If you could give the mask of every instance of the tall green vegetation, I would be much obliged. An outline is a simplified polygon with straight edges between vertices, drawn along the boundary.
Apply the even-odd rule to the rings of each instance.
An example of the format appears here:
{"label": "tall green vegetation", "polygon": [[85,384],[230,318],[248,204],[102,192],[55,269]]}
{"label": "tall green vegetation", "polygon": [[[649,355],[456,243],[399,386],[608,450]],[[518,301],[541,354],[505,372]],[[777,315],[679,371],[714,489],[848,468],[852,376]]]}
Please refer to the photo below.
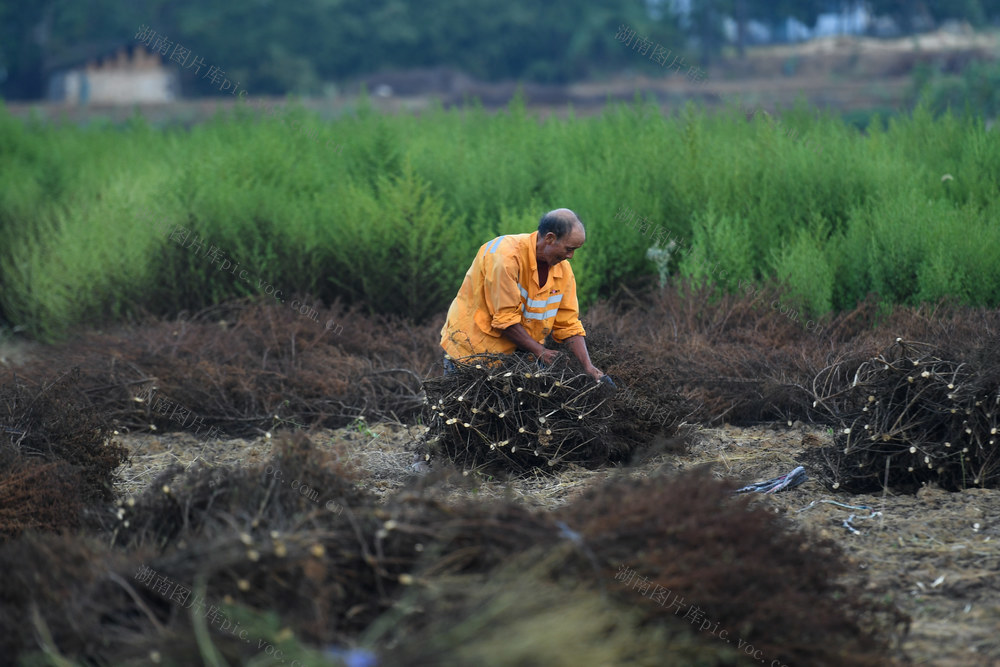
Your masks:
{"label": "tall green vegetation", "polygon": [[[790,299],[812,314],[850,307],[873,290],[889,303],[913,303],[949,296],[977,305],[1000,305],[1000,181],[1000,133],[986,130],[979,119],[918,110],[911,116],[873,123],[866,137],[840,120],[797,107],[779,120],[759,115],[749,122],[735,109],[712,116],[693,106],[666,118],[652,105],[613,108],[600,117],[538,120],[516,101],[503,113],[434,110],[419,116],[382,116],[363,105],[355,115],[326,124],[298,108],[290,124],[245,113],[222,116],[190,129],[153,130],[138,117],[123,127],[60,127],[17,121],[0,108],[0,317],[46,340],[63,336],[79,325],[115,320],[140,312],[170,314],[240,296],[338,299],[420,319],[445,310],[479,245],[499,234],[532,231],[544,211],[564,205],[577,211],[588,226],[588,243],[573,260],[583,305],[627,285],[651,284],[657,268],[645,255],[654,240],[615,216],[626,205],[679,240],[670,279],[714,280],[727,290],[774,280],[786,285]],[[161,225],[184,227],[188,237],[180,244]]]}

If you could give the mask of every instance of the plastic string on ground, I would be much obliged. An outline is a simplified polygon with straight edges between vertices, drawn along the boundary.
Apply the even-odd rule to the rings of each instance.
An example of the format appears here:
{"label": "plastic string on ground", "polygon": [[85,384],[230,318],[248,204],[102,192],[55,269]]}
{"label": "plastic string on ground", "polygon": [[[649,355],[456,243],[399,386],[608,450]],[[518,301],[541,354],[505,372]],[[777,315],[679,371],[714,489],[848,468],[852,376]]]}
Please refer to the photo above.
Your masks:
{"label": "plastic string on ground", "polygon": [[863,510],[872,510],[871,506],[863,505],[851,505],[832,500],[823,499],[813,501],[808,505],[796,511],[798,513],[808,510],[818,503],[823,503],[830,504],[848,509]]}
{"label": "plastic string on ground", "polygon": [[854,525],[854,521],[859,520],[869,520],[883,515],[881,511],[873,511],[872,507],[865,505],[852,505],[832,500],[822,499],[813,501],[806,506],[796,511],[796,513],[800,513],[809,509],[820,503],[830,504],[841,508],[855,510],[872,512],[867,516],[858,516],[852,513],[849,517],[842,522],[842,526],[853,534],[858,535],[863,534]]}
{"label": "plastic string on ground", "polygon": [[854,520],[872,519],[882,515],[882,512],[878,511],[874,511],[868,516],[864,516],[858,517],[854,514],[849,515],[847,519],[843,521],[842,525],[846,528],[853,534],[858,535],[862,534],[860,530],[856,529],[853,524]]}
{"label": "plastic string on ground", "polygon": [[808,480],[804,467],[798,466],[787,474],[764,481],[751,484],[734,491],[738,494],[743,493],[755,492],[768,494],[793,488]]}

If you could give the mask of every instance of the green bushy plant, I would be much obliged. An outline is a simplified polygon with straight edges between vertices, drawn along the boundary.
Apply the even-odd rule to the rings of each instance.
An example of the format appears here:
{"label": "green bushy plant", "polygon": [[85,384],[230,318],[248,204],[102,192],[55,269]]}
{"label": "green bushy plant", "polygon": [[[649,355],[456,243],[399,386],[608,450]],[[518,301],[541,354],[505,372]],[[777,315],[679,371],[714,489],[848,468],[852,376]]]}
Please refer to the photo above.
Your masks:
{"label": "green bushy plant", "polygon": [[[851,307],[872,290],[888,302],[909,303],[946,294],[987,306],[999,302],[996,273],[1000,255],[989,221],[997,218],[1000,135],[974,116],[936,113],[928,107],[869,126],[865,137],[843,121],[800,104],[783,114],[708,113],[692,104],[667,117],[651,102],[612,106],[599,116],[540,119],[517,98],[506,111],[490,115],[475,105],[459,111],[433,107],[419,115],[379,115],[363,100],[352,114],[326,123],[293,102],[275,118],[243,107],[190,128],[154,129],[137,116],[120,127],[99,123],[86,128],[17,120],[0,106],[0,317],[39,338],[56,339],[80,325],[118,319],[140,311],[169,314],[243,296],[263,296],[263,286],[328,302],[336,298],[419,319],[444,311],[457,289],[477,247],[497,235],[533,231],[542,212],[561,206],[576,209],[587,225],[588,243],[573,260],[582,306],[627,286],[647,285],[655,270],[646,257],[656,229],[679,244],[668,270],[736,289],[740,280],[785,282],[811,312]],[[246,281],[205,258],[211,245],[249,274]],[[615,215],[626,206],[645,222],[627,225]],[[174,226],[184,227],[188,240],[167,237]],[[713,264],[726,270],[726,278],[710,277]]]}

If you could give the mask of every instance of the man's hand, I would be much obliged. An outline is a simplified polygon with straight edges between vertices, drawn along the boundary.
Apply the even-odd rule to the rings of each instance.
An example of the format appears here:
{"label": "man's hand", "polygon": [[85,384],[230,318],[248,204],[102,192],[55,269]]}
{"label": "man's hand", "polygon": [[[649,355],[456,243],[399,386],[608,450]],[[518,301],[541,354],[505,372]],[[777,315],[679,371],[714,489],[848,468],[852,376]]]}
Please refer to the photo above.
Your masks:
{"label": "man's hand", "polygon": [[591,361],[588,353],[584,336],[580,335],[576,335],[570,337],[564,341],[574,355],[583,367],[584,371],[598,382],[605,375],[602,371],[595,367]]}
{"label": "man's hand", "polygon": [[542,347],[542,353],[535,353],[541,363],[547,366],[551,365],[562,354],[558,351]]}
{"label": "man's hand", "polygon": [[535,355],[542,364],[546,365],[550,365],[560,356],[561,352],[546,348],[531,337],[521,324],[513,324],[502,331],[502,336],[513,342],[521,349],[529,352]]}

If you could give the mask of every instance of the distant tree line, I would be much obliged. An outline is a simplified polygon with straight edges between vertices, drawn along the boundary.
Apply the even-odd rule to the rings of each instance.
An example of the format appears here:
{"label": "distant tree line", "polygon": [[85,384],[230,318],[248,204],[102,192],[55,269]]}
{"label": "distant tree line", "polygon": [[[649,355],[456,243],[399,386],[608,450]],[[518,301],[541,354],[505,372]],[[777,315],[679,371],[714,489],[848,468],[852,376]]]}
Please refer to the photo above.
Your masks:
{"label": "distant tree line", "polygon": [[[17,99],[42,97],[46,76],[55,68],[129,43],[143,24],[197,54],[254,94],[321,93],[325,82],[339,82],[387,68],[450,66],[484,80],[520,79],[539,82],[563,82],[632,68],[639,71],[651,65],[613,39],[619,25],[627,24],[652,41],[674,50],[688,49],[704,66],[727,45],[722,27],[725,16],[737,22],[737,46],[742,49],[748,20],[777,25],[789,16],[812,26],[819,12],[843,10],[859,5],[852,1],[794,0],[690,0],[690,11],[682,15],[672,12],[672,0],[298,0],[286,3],[275,0],[31,0],[0,0],[0,96]],[[1000,18],[1000,0],[873,0],[865,4],[875,13],[891,16],[903,30],[926,29],[949,19],[961,19],[980,27]],[[218,94],[191,72],[180,71],[185,96]]]}

